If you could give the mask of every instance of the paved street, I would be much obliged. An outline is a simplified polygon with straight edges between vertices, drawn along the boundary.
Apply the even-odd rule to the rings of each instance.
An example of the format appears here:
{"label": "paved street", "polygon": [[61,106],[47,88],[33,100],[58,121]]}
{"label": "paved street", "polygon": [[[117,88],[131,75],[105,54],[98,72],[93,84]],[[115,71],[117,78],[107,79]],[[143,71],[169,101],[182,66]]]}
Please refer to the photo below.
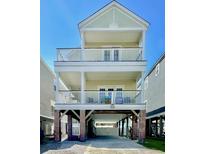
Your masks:
{"label": "paved street", "polygon": [[156,150],[147,149],[131,140],[125,138],[119,137],[98,137],[96,138],[87,140],[86,142],[72,141],[66,141],[59,143],[52,143],[41,145],[41,153],[48,154],[159,154],[163,153],[163,152]]}

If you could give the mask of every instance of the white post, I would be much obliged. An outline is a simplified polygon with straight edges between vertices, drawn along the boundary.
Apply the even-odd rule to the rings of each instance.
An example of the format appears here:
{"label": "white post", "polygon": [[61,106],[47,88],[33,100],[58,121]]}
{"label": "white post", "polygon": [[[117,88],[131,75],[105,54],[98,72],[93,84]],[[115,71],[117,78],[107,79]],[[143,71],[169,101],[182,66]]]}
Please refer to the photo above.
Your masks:
{"label": "white post", "polygon": [[144,103],[144,71],[142,71],[141,74],[141,103]]}
{"label": "white post", "polygon": [[55,91],[56,89],[55,93],[56,103],[59,103],[60,99],[59,101],[59,75],[60,73],[59,72],[55,72],[56,74],[56,80],[55,85],[56,87]]}
{"label": "white post", "polygon": [[146,31],[144,30],[142,33],[142,60],[144,60],[145,48],[145,35]]}
{"label": "white post", "polygon": [[114,101],[115,95],[115,91],[110,92],[112,93],[111,96],[111,104],[114,104],[115,100]]}
{"label": "white post", "polygon": [[85,87],[85,77],[84,72],[81,72],[81,103],[84,104],[85,102],[85,91],[84,93]]}
{"label": "white post", "polygon": [[84,41],[84,32],[81,32],[81,61],[85,60],[84,57],[84,51],[85,53],[84,48],[84,44],[85,46]]}
{"label": "white post", "polygon": [[[138,81],[136,77],[136,94],[135,95],[139,94],[138,93],[138,90],[137,92],[138,88]],[[136,100],[136,105],[138,103],[137,100],[138,102],[137,96],[135,96]]]}

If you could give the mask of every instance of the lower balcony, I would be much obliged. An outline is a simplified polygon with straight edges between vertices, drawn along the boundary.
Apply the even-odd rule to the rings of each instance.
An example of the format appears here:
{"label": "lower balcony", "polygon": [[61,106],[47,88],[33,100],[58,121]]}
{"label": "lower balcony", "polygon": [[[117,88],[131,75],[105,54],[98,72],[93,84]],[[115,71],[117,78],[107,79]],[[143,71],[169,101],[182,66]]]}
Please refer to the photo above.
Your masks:
{"label": "lower balcony", "polygon": [[93,109],[98,110],[102,109],[115,110],[121,109],[119,110],[128,110],[145,109],[145,105],[146,104],[142,103],[141,96],[141,90],[128,90],[116,91],[118,90],[113,91],[109,91],[89,90],[85,90],[82,94],[80,90],[76,91],[77,90],[74,91],[60,90],[58,94],[59,94],[59,99],[56,103],[56,105],[55,105],[57,109],[88,109]]}

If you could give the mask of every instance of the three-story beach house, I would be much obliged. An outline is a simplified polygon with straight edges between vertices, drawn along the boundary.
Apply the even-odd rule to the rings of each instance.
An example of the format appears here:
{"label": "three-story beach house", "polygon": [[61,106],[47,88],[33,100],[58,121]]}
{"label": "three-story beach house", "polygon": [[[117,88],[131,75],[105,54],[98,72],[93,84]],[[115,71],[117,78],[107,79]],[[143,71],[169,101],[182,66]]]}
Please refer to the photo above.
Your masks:
{"label": "three-story beach house", "polygon": [[[127,137],[129,133],[132,139],[139,139],[140,143],[144,141],[145,135],[146,116],[145,105],[143,98],[143,80],[146,67],[146,61],[144,57],[145,37],[149,23],[122,5],[115,1],[111,2],[90,16],[79,23],[79,29],[81,40],[81,48],[57,48],[57,58],[54,65],[56,76],[56,98],[54,120],[55,140],[58,141],[61,139],[61,127],[60,129],[61,116],[66,115],[68,116],[68,139],[72,140],[72,118],[77,119],[80,124],[80,141],[85,141],[88,136],[98,135],[96,130],[101,126],[109,126],[109,129],[105,129],[104,135],[109,134],[109,131],[116,130],[119,135],[125,134]],[[63,81],[69,90],[63,90],[59,88],[59,78]]]}

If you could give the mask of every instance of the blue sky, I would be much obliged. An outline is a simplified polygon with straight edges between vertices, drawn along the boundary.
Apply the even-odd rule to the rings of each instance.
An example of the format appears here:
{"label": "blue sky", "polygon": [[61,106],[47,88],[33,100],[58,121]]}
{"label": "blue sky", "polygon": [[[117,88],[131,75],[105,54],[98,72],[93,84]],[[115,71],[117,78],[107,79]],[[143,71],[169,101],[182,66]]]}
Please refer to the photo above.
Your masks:
{"label": "blue sky", "polygon": [[[80,37],[78,29],[78,23],[108,3],[113,0],[41,0],[40,3],[40,51],[41,56],[46,62],[50,67],[53,71],[53,62],[56,58],[56,48],[73,47],[80,47]],[[165,50],[165,4],[164,0],[118,0],[119,4],[120,3],[141,17],[148,21],[150,25],[147,32],[146,37],[145,57],[148,63],[147,70],[150,70],[153,65]]]}

